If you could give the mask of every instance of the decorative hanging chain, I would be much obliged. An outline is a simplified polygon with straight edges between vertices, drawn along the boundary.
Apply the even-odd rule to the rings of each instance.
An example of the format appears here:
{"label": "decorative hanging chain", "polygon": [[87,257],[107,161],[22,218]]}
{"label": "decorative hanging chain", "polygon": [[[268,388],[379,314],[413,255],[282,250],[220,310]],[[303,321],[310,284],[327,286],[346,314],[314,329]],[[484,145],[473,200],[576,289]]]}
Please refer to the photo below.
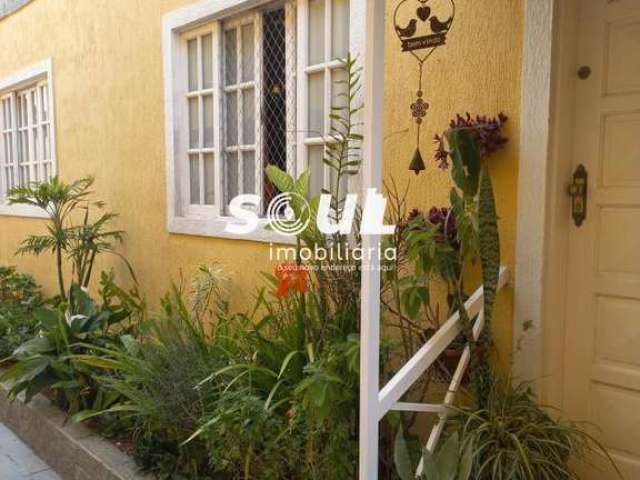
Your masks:
{"label": "decorative hanging chain", "polygon": [[[419,81],[415,99],[410,107],[412,116],[416,124],[416,149],[409,167],[417,175],[426,168],[420,150],[421,127],[430,105],[424,98],[423,83],[424,65],[426,61],[435,51],[438,47],[445,45],[447,36],[453,23],[455,15],[455,0],[403,0],[397,4],[394,14],[394,25],[396,33],[401,42],[402,52],[408,52],[417,60],[419,71]],[[449,18],[443,22],[440,18]]]}

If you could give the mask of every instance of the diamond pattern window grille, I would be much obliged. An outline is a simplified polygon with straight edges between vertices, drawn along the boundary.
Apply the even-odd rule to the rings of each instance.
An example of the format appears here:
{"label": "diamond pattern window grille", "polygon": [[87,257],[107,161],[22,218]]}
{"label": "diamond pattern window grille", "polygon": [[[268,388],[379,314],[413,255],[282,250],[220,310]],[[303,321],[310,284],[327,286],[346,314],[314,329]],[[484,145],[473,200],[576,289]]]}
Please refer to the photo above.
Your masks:
{"label": "diamond pattern window grille", "polygon": [[[263,28],[262,115],[262,129],[263,139],[262,152],[264,165],[274,165],[283,170],[287,170],[287,98],[288,94],[287,83],[287,44],[287,39],[284,7],[279,9],[265,12],[263,16]],[[264,201],[265,205],[280,192],[264,177]]]}

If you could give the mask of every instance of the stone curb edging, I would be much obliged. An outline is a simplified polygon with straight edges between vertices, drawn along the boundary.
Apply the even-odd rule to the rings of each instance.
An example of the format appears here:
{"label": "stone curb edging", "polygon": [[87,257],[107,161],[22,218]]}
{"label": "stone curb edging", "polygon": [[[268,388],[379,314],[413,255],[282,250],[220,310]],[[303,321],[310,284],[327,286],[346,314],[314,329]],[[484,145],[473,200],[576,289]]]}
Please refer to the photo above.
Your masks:
{"label": "stone curb edging", "polygon": [[36,395],[28,405],[18,398],[14,402],[8,399],[8,384],[0,384],[0,420],[26,443],[54,470],[65,480],[148,480],[153,477],[140,474],[137,470],[133,459],[83,425],[71,423],[67,416],[42,395]]}

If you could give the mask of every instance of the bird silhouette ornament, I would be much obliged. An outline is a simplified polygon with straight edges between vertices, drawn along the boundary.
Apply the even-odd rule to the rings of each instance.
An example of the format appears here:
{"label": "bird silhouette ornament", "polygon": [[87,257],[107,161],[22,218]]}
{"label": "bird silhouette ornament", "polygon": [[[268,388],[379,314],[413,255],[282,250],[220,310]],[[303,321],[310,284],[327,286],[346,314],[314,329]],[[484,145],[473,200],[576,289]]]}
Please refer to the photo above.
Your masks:
{"label": "bird silhouette ornament", "polygon": [[428,102],[423,98],[424,94],[422,86],[423,79],[424,63],[435,51],[439,47],[445,45],[447,37],[453,23],[455,15],[455,5],[454,0],[402,0],[397,5],[393,18],[395,31],[401,43],[402,51],[408,52],[417,60],[419,69],[419,84],[415,99],[411,105],[411,114],[417,126],[417,146],[409,167],[416,175],[426,168],[419,148],[420,146],[421,126],[430,106]]}

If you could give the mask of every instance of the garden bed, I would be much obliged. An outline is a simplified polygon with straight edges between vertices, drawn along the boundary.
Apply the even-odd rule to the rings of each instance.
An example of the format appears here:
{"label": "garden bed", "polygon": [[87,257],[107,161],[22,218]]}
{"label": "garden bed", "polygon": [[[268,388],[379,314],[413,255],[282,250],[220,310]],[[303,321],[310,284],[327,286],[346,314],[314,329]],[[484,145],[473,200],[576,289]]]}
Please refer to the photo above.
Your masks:
{"label": "garden bed", "polygon": [[65,480],[129,480],[151,478],[138,473],[133,459],[83,425],[70,422],[67,416],[42,395],[35,396],[28,405],[19,398],[12,402],[8,398],[8,386],[0,383],[0,421],[16,433],[24,441]]}

